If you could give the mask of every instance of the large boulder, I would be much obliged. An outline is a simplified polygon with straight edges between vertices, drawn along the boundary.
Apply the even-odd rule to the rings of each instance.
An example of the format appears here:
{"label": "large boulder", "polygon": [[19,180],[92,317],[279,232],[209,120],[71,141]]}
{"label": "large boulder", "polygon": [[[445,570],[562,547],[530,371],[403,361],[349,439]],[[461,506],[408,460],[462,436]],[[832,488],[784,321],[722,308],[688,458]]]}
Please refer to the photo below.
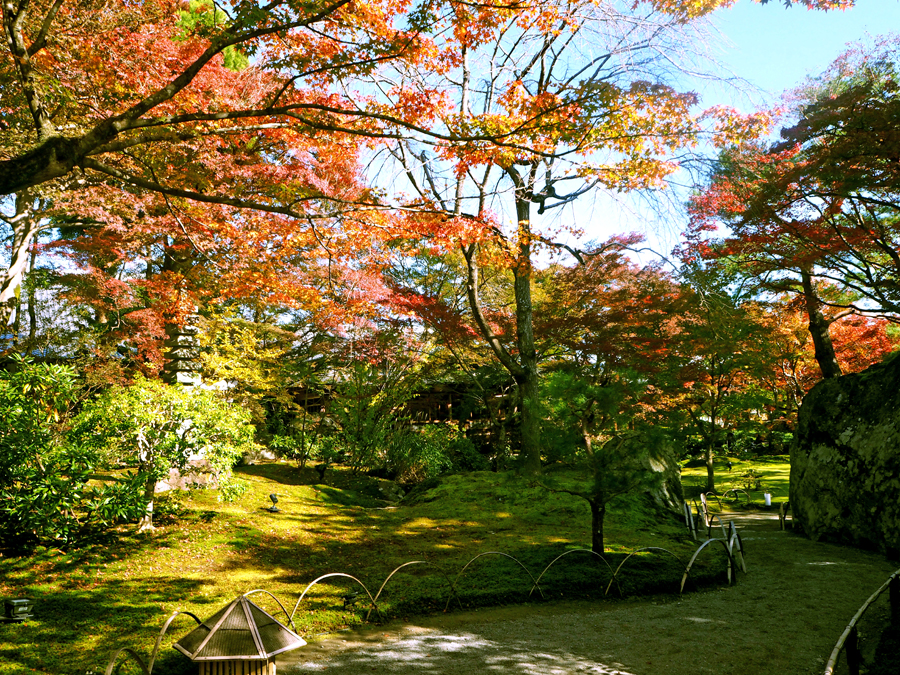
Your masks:
{"label": "large boulder", "polygon": [[797,435],[791,451],[790,502],[794,517],[811,538],[841,541],[879,550],[895,558],[900,552],[900,354],[894,354],[883,362],[860,373],[822,381],[806,396],[800,409]]}

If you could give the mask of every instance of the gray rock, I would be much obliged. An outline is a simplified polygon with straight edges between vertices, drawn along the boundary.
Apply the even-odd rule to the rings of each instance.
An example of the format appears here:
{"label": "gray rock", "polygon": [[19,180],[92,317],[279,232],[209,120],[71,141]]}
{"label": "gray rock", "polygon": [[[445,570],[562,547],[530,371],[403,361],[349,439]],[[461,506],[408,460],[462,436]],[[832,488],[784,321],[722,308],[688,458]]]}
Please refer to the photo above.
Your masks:
{"label": "gray rock", "polygon": [[166,492],[170,490],[185,490],[209,488],[219,488],[218,476],[213,473],[208,461],[204,459],[192,459],[183,471],[172,467],[167,478],[156,483],[154,493]]}
{"label": "gray rock", "polygon": [[645,491],[657,508],[681,514],[684,500],[679,465],[671,442],[661,434],[641,430],[636,432],[626,433],[608,442],[606,448],[611,448],[611,452],[622,455],[623,461],[612,463],[613,468],[620,468],[626,475],[630,472],[639,471],[644,477]]}
{"label": "gray rock", "polygon": [[794,517],[811,538],[847,542],[855,545],[879,550],[893,557],[900,553],[900,354],[896,354],[860,373],[822,381],[806,396],[800,409],[797,435],[791,450],[790,502]]}
{"label": "gray rock", "polygon": [[659,476],[656,486],[647,491],[657,506],[676,512],[681,513],[684,501],[679,464],[671,447],[667,446],[655,456],[645,457],[642,462],[647,470]]}

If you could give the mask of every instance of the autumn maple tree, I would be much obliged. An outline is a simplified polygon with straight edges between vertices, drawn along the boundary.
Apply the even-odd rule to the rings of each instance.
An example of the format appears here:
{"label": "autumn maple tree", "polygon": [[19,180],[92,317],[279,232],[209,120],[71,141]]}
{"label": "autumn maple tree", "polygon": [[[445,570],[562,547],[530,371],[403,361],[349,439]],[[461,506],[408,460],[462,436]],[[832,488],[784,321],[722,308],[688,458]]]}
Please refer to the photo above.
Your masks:
{"label": "autumn maple tree", "polygon": [[[526,472],[540,471],[539,356],[535,345],[533,288],[534,261],[541,250],[560,249],[552,231],[540,226],[539,217],[596,189],[623,191],[661,187],[678,165],[678,153],[704,137],[721,139],[755,133],[764,119],[746,119],[719,108],[696,113],[697,95],[677,90],[669,82],[677,77],[671,61],[657,58],[664,51],[686,62],[695,56],[688,46],[699,43],[698,30],[690,17],[699,7],[638,4],[629,9],[586,2],[553,2],[504,12],[450,5],[434,19],[433,57],[427,67],[407,68],[395,61],[370,77],[377,99],[386,110],[404,109],[416,115],[415,126],[396,125],[397,139],[387,144],[389,156],[377,165],[381,176],[395,170],[395,203],[410,214],[405,229],[435,246],[460,252],[465,260],[467,312],[472,328],[517,383],[522,462]],[[509,330],[501,332],[481,294],[485,270],[505,269],[513,305]]]}
{"label": "autumn maple tree", "polygon": [[[837,377],[842,372],[828,328],[832,322],[852,313],[896,319],[900,306],[897,291],[900,280],[900,213],[897,208],[900,180],[895,161],[900,154],[895,121],[900,101],[897,94],[897,39],[888,37],[873,48],[855,47],[840,57],[818,82],[805,89],[796,105],[796,122],[782,129],[780,140],[770,145],[755,143],[729,148],[721,156],[708,186],[692,200],[692,228],[686,249],[694,256],[737,263],[763,287],[774,293],[789,292],[802,296],[816,355],[823,377]],[[717,231],[721,224],[729,229],[723,238]]]}
{"label": "autumn maple tree", "polygon": [[[792,430],[803,398],[822,377],[808,328],[803,298],[789,293],[768,303],[766,322],[775,357],[775,367],[765,376],[765,385],[770,393],[772,413],[771,420]],[[884,319],[851,314],[830,321],[829,330],[838,364],[843,373],[859,372],[881,361],[898,347],[898,338],[894,325]]]}
{"label": "autumn maple tree", "polygon": [[550,391],[544,398],[553,418],[561,420],[566,429],[577,434],[587,455],[592,456],[596,444],[602,444],[626,430],[653,410],[653,382],[662,362],[668,358],[673,337],[674,323],[681,306],[681,291],[675,281],[655,266],[640,267],[627,259],[620,245],[637,237],[619,238],[588,248],[584,264],[553,266],[541,272],[538,278],[541,290],[536,331],[545,356],[546,386]]}
{"label": "autumn maple tree", "polygon": [[[78,284],[96,306],[98,324],[109,323],[104,315],[137,317],[151,308],[166,322],[178,321],[197,301],[200,262],[217,270],[218,288],[238,295],[267,288],[272,296],[288,294],[305,284],[299,275],[281,274],[285,267],[296,270],[297,251],[308,250],[327,234],[335,210],[323,208],[317,198],[326,193],[331,199],[361,200],[355,175],[356,145],[334,135],[313,141],[308,134],[293,133],[287,125],[247,114],[273,97],[283,102],[285,81],[262,62],[260,41],[276,26],[305,25],[322,17],[271,11],[272,22],[258,30],[240,29],[243,12],[212,11],[212,3],[84,3],[57,2],[44,6],[40,3],[8,3],[2,6],[10,51],[0,67],[5,95],[0,113],[1,163],[8,168],[19,159],[40,167],[34,186],[17,189],[2,217],[12,233],[10,264],[0,286],[0,317],[6,325],[21,283],[29,246],[40,228],[54,227],[60,218],[81,230],[75,247],[89,276]],[[41,153],[70,157],[80,146],[87,153],[72,173],[49,178],[42,173],[60,168],[57,159],[43,161]],[[213,45],[215,33],[224,31],[241,42]],[[141,266],[140,279],[122,281],[121,270]],[[103,264],[94,266],[89,250],[102,251]],[[108,131],[118,140],[111,146],[97,139]],[[17,181],[25,176],[21,165],[7,174]],[[318,217],[321,230],[313,235],[310,217]],[[245,54],[255,50],[257,62],[251,67]],[[139,118],[152,108],[156,116]],[[47,90],[48,79],[60,84]],[[337,11],[341,2],[323,11]],[[32,143],[29,128],[38,132]],[[254,209],[237,209],[252,202]]]}
{"label": "autumn maple tree", "polygon": [[[280,168],[264,172],[246,170],[245,160],[269,139],[287,146],[341,134],[378,139],[426,129],[439,95],[413,77],[392,83],[389,106],[364,84],[383,64],[402,63],[399,72],[414,73],[427,63],[447,72],[458,67],[459,46],[469,50],[491,41],[490,33],[516,15],[540,35],[581,19],[563,6],[485,5],[474,11],[464,4],[426,2],[405,4],[388,1],[300,3],[293,0],[276,0],[262,4],[240,2],[180,4],[171,0],[117,1],[11,0],[0,7],[6,40],[0,58],[0,83],[5,95],[0,107],[0,195],[16,195],[22,206],[9,216],[18,250],[34,233],[33,200],[48,199],[59,205],[59,195],[98,183],[235,209],[251,209],[302,221],[325,200],[373,205],[377,201],[367,192],[333,194],[304,175],[304,152],[283,156]],[[430,133],[430,139],[451,153],[510,153],[521,143],[510,123],[495,111],[477,124]],[[506,108],[528,122],[522,128],[526,136],[553,128],[581,104],[556,107],[552,86],[536,98],[513,87],[498,95]],[[726,2],[657,2],[653,7],[683,23]],[[7,297],[18,285],[21,256],[17,251],[2,291]],[[621,101],[657,95],[638,82]],[[454,35],[450,51],[443,48],[438,28],[449,25]],[[612,86],[598,100],[622,97]],[[215,151],[223,161],[222,165],[203,161]],[[590,115],[590,104],[575,116]],[[841,3],[809,3],[834,7]]]}
{"label": "autumn maple tree", "polygon": [[566,492],[584,499],[590,507],[592,551],[604,553],[604,524],[608,503],[621,494],[643,489],[662,495],[672,485],[663,485],[662,476],[650,467],[674,463],[671,437],[657,412],[660,391],[655,380],[662,362],[669,358],[673,320],[681,305],[678,284],[654,265],[641,268],[627,259],[621,245],[638,242],[636,236],[616,238],[585,250],[583,263],[550,266],[537,274],[536,334],[543,357],[542,400],[546,454],[549,460],[578,460],[586,468],[587,480],[576,486],[547,481],[541,484],[554,492]]}
{"label": "autumn maple tree", "polygon": [[[659,186],[677,165],[678,153],[705,134],[722,140],[754,133],[760,119],[743,119],[721,109],[695,113],[696,95],[674,88],[678,60],[690,58],[697,18],[728,2],[648,2],[624,10],[607,3],[561,2],[537,4],[429,2],[242,2],[180,4],[172,1],[10,0],[0,7],[6,40],[0,58],[0,193],[18,204],[6,213],[17,249],[2,289],[5,308],[21,281],[22,252],[50,214],[74,215],[97,250],[113,239],[136,246],[127,254],[144,268],[114,294],[108,272],[92,267],[103,298],[114,298],[114,310],[160,311],[163,324],[180,321],[197,303],[200,287],[211,297],[266,292],[276,301],[317,306],[324,288],[351,288],[368,273],[353,257],[397,237],[425,240],[465,256],[470,320],[494,355],[519,384],[523,461],[530,472],[540,469],[540,421],[533,404],[539,395],[531,293],[533,259],[541,246],[555,246],[551,233],[533,226],[533,216],[573,200],[591,189],[629,190]],[[515,302],[514,329],[498,336],[482,307],[481,276],[485,264],[508,269]],[[371,176],[366,188],[358,169],[384,150],[406,185]],[[110,269],[126,268],[123,256]]]}

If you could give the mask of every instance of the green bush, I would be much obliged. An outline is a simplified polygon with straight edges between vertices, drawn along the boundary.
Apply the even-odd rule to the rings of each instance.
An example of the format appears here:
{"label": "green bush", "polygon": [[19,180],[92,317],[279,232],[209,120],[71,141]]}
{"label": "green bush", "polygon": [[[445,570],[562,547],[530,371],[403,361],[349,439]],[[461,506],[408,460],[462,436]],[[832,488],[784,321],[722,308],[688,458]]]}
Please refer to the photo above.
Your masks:
{"label": "green bush", "polygon": [[231,503],[235,502],[247,492],[250,486],[249,482],[241,479],[232,479],[221,485],[219,489],[218,499],[220,502]]}
{"label": "green bush", "polygon": [[283,435],[277,434],[272,436],[268,445],[278,456],[297,461],[300,467],[305,467],[308,461],[314,459],[322,460],[323,452],[321,438],[310,433],[306,438],[299,438],[293,435]]}
{"label": "green bush", "polygon": [[131,386],[112,388],[88,404],[76,420],[72,434],[73,439],[113,461],[137,467],[144,482],[142,498],[146,510],[140,524],[141,529],[151,527],[155,482],[167,477],[171,469],[187,470],[192,457],[201,456],[208,470],[217,477],[220,487],[226,487],[232,475],[232,468],[244,454],[256,448],[250,413],[212,391],[167,384],[139,377]]}
{"label": "green bush", "polygon": [[67,410],[76,389],[73,369],[64,366],[34,363],[28,359],[13,357],[10,370],[0,374],[0,417],[5,422],[0,428],[0,534],[5,543],[15,546],[43,543],[65,546],[76,544],[111,525],[140,513],[141,507],[138,475],[132,474],[98,480],[96,473],[104,462],[102,455],[88,447],[67,443],[62,432],[67,416]]}
{"label": "green bush", "polygon": [[397,436],[387,451],[387,468],[397,475],[398,481],[406,483],[417,483],[455,470],[484,470],[489,468],[487,460],[479,454],[473,444],[455,427],[444,425],[427,425],[419,429],[409,429],[404,433]]}
{"label": "green bush", "polygon": [[13,355],[7,371],[0,371],[0,482],[0,488],[8,488],[28,474],[41,457],[55,447],[60,434],[60,426],[75,390],[75,376],[72,368],[50,364],[35,364],[32,360]]}

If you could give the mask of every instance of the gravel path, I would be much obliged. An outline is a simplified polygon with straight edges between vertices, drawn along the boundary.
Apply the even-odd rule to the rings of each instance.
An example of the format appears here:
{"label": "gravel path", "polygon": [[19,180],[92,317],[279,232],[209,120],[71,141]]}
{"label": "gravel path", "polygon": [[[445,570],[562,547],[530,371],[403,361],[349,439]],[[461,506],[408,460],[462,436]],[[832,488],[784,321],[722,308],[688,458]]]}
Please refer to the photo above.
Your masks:
{"label": "gravel path", "polygon": [[503,673],[529,675],[581,673],[635,675],[810,675],[821,672],[836,640],[859,606],[897,567],[878,555],[836,545],[812,542],[789,531],[781,532],[772,513],[735,517],[745,543],[748,574],[739,573],[736,586],[672,597],[603,602],[553,603],[449,614],[423,619],[413,624],[394,624],[338,634],[286,655],[279,663],[278,672],[295,674],[325,672],[329,675],[402,675]]}

